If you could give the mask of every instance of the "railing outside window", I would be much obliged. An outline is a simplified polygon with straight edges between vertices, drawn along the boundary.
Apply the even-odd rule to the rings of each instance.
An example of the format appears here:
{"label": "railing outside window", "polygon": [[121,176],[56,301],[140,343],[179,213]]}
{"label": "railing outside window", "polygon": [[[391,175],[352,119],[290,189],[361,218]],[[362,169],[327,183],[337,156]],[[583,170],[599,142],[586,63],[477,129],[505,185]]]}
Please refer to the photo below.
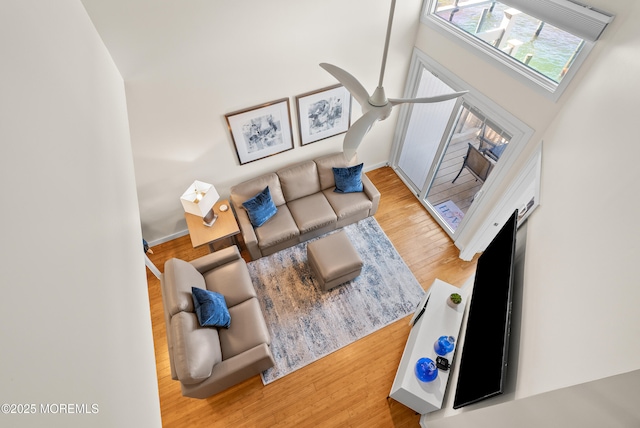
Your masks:
{"label": "railing outside window", "polygon": [[[462,40],[474,48],[480,50],[504,66],[511,72],[549,93],[554,100],[558,98],[612,17],[589,9],[585,9],[567,0],[532,0],[528,3],[523,3],[519,0],[507,0],[503,2],[482,0],[426,0],[423,16],[423,22]],[[593,18],[588,28],[583,30],[579,21],[573,22],[583,13],[588,14],[587,18]],[[540,19],[536,16],[548,16],[546,20]],[[554,8],[561,8],[557,14]],[[566,11],[567,17],[561,14]]]}

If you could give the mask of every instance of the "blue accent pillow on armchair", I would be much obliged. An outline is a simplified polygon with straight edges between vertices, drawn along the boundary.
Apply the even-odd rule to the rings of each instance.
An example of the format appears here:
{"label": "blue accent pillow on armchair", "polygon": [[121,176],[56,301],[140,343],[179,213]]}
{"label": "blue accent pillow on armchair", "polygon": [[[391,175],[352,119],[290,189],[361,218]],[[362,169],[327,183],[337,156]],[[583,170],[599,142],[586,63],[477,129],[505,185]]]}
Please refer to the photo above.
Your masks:
{"label": "blue accent pillow on armchair", "polygon": [[343,168],[338,168],[334,167],[333,170],[336,187],[333,192],[342,193],[363,192],[363,184],[361,178],[363,163],[355,166]]}
{"label": "blue accent pillow on armchair", "polygon": [[250,220],[253,226],[257,227],[261,226],[268,220],[276,214],[277,208],[272,200],[268,185],[265,189],[252,198],[246,201],[242,204],[247,211]]}
{"label": "blue accent pillow on armchair", "polygon": [[201,326],[222,327],[229,328],[231,319],[224,296],[219,293],[195,287],[192,287],[192,293],[196,314],[199,322]]}

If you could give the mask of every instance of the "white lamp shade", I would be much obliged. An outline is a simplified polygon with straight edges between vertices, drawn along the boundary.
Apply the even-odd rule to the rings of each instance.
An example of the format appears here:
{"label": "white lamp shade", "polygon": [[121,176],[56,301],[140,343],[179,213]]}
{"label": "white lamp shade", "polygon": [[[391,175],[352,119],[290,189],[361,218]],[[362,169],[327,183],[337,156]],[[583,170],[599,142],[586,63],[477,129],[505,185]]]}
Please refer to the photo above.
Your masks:
{"label": "white lamp shade", "polygon": [[212,208],[219,199],[219,195],[218,193],[213,185],[196,180],[180,198],[182,204],[185,212],[196,215],[203,218]]}

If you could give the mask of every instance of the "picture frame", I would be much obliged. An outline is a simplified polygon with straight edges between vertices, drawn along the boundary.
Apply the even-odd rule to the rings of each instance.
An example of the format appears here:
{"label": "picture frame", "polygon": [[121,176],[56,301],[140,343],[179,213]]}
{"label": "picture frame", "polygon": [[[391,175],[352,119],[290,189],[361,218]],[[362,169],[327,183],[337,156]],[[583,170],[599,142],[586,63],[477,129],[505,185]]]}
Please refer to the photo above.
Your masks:
{"label": "picture frame", "polygon": [[338,84],[296,96],[297,113],[300,142],[302,146],[347,132],[351,124],[351,95],[343,85]]}
{"label": "picture frame", "polygon": [[293,133],[291,123],[289,97],[276,100],[230,113],[224,115],[241,165],[293,149]]}

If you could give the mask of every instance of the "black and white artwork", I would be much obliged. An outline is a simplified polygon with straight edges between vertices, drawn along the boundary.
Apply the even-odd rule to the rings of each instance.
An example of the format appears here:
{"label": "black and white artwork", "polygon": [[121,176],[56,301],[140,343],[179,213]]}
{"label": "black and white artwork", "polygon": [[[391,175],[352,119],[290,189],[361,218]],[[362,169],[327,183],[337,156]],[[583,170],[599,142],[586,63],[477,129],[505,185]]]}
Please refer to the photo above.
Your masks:
{"label": "black and white artwork", "polygon": [[244,164],[253,161],[285,151],[293,148],[293,142],[290,115],[289,98],[278,100],[225,115],[232,138],[235,145],[240,164]]}
{"label": "black and white artwork", "polygon": [[351,106],[351,94],[341,85],[336,85],[300,95],[296,97],[298,119],[301,145],[308,144],[346,132],[349,128],[350,124]]}
{"label": "black and white artwork", "polygon": [[244,139],[247,144],[247,151],[249,154],[283,144],[281,121],[270,113],[266,115],[249,119],[242,127],[242,131]]}

